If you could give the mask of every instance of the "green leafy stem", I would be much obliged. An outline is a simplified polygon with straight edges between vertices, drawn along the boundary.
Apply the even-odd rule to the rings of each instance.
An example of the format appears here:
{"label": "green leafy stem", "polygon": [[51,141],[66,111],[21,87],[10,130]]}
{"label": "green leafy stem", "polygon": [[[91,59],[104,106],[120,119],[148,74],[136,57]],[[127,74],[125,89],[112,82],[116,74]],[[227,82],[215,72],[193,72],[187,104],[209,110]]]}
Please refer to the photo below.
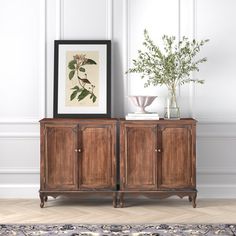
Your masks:
{"label": "green leafy stem", "polygon": [[70,69],[69,76],[69,80],[73,80],[71,79],[76,78],[78,79],[78,84],[72,88],[70,89],[74,91],[71,93],[70,98],[71,101],[77,98],[78,102],[79,102],[89,96],[93,103],[95,103],[97,98],[94,92],[95,85],[94,85],[88,80],[85,67],[83,66],[90,65],[96,65],[97,63],[93,60],[85,57],[85,55],[81,54],[77,54],[72,57],[75,58],[68,63],[68,68]]}

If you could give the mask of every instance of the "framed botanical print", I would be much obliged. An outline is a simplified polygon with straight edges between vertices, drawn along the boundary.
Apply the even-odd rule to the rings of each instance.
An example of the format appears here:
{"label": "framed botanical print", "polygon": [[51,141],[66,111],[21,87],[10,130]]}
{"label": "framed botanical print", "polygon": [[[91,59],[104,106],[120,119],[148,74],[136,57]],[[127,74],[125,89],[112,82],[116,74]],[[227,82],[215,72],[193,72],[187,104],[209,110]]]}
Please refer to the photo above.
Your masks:
{"label": "framed botanical print", "polygon": [[54,117],[69,118],[101,118],[110,117],[111,109],[111,40],[55,40],[54,51]]}

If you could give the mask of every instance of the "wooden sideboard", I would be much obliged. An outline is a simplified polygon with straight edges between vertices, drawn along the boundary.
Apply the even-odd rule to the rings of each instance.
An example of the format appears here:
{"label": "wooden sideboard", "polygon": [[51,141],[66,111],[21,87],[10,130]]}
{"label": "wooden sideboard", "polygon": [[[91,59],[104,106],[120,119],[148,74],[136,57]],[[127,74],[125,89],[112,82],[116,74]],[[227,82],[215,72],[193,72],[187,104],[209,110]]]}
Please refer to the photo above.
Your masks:
{"label": "wooden sideboard", "polygon": [[119,198],[120,206],[124,207],[124,195],[129,194],[139,194],[153,196],[159,198],[168,197],[174,195],[181,197],[188,196],[194,208],[196,207],[196,195],[197,197],[196,183],[196,121],[192,119],[183,119],[179,120],[139,121],[132,121],[120,120],[120,185]]}
{"label": "wooden sideboard", "polygon": [[48,196],[56,197],[60,195],[71,195],[87,193],[94,193],[111,194],[113,197],[113,205],[116,206],[116,191],[117,187],[116,168],[116,125],[117,121],[113,119],[53,119],[44,119],[40,121],[41,137],[41,154],[40,177],[40,196],[41,202],[40,206],[43,207]]}
{"label": "wooden sideboard", "polygon": [[196,185],[196,121],[192,119],[146,121],[129,121],[121,119],[44,119],[40,121],[41,135],[40,197],[41,201],[40,207],[43,207],[49,196],[56,197],[60,195],[93,194],[111,194],[113,201],[113,206],[125,207],[125,195],[147,195],[151,197],[160,198],[168,197],[174,195],[181,197],[187,196],[192,203],[193,207],[196,207],[196,198],[197,194]]}

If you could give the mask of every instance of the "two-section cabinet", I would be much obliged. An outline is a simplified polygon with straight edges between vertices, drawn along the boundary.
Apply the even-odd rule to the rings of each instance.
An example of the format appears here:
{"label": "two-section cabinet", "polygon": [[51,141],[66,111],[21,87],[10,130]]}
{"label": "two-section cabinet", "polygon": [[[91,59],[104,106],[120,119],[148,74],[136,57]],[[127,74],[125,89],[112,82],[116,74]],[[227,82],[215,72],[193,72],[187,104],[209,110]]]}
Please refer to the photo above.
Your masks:
{"label": "two-section cabinet", "polygon": [[196,198],[197,194],[196,185],[196,121],[192,119],[147,121],[127,121],[123,119],[44,119],[40,121],[41,133],[41,156],[40,179],[40,196],[42,208],[49,195],[55,197],[60,195],[91,194],[97,193],[102,194],[110,194],[113,198],[113,205],[123,207],[124,205],[124,199],[126,195],[147,195],[157,198],[162,198],[174,195],[181,197],[188,196],[194,208],[196,205]]}
{"label": "two-section cabinet", "polygon": [[197,193],[196,186],[196,157],[195,153],[196,121],[192,119],[185,119],[173,121],[164,120],[154,121],[120,121],[120,184],[119,201],[122,208],[124,205],[124,194],[146,194],[161,198],[168,197],[172,195],[177,195],[181,197],[188,196],[194,207],[196,207],[196,197]]}
{"label": "two-section cabinet", "polygon": [[116,120],[111,119],[107,120],[103,119],[90,120],[80,119],[44,119],[40,121],[41,129],[41,150],[40,191],[41,207],[43,207],[48,196],[73,195],[71,194],[98,192],[106,194],[111,194],[113,197],[113,204],[116,205],[116,138]]}

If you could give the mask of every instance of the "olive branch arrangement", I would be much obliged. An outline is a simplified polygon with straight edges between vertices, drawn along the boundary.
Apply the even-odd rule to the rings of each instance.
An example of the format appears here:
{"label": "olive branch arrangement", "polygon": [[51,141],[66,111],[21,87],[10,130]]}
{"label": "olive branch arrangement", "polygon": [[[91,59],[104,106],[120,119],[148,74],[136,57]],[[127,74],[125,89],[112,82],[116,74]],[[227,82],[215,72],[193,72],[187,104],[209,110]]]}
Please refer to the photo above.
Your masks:
{"label": "olive branch arrangement", "polygon": [[77,98],[78,102],[79,102],[88,96],[93,101],[91,102],[95,103],[97,98],[94,92],[95,85],[94,85],[88,80],[88,76],[86,72],[85,66],[90,65],[94,65],[98,64],[93,60],[88,58],[87,59],[85,54],[77,54],[73,56],[73,60],[69,61],[68,66],[68,67],[70,71],[68,77],[70,81],[74,78],[78,79],[78,84],[72,88],[70,89],[74,91],[71,93],[70,98],[71,101]]}
{"label": "olive branch arrangement", "polygon": [[143,45],[146,49],[142,51],[138,49],[138,58],[133,61],[133,67],[129,69],[126,73],[141,73],[141,79],[146,78],[147,79],[143,87],[147,87],[151,85],[155,86],[160,85],[165,85],[173,96],[176,97],[176,87],[192,81],[203,84],[205,80],[195,80],[190,77],[192,71],[199,71],[199,64],[203,63],[207,61],[206,57],[199,59],[195,60],[196,55],[199,53],[202,46],[210,40],[202,40],[198,41],[194,39],[190,40],[184,36],[181,40],[176,43],[176,37],[164,35],[162,38],[164,47],[162,51],[159,46],[155,45],[151,39],[146,29],[144,31],[144,40]]}

